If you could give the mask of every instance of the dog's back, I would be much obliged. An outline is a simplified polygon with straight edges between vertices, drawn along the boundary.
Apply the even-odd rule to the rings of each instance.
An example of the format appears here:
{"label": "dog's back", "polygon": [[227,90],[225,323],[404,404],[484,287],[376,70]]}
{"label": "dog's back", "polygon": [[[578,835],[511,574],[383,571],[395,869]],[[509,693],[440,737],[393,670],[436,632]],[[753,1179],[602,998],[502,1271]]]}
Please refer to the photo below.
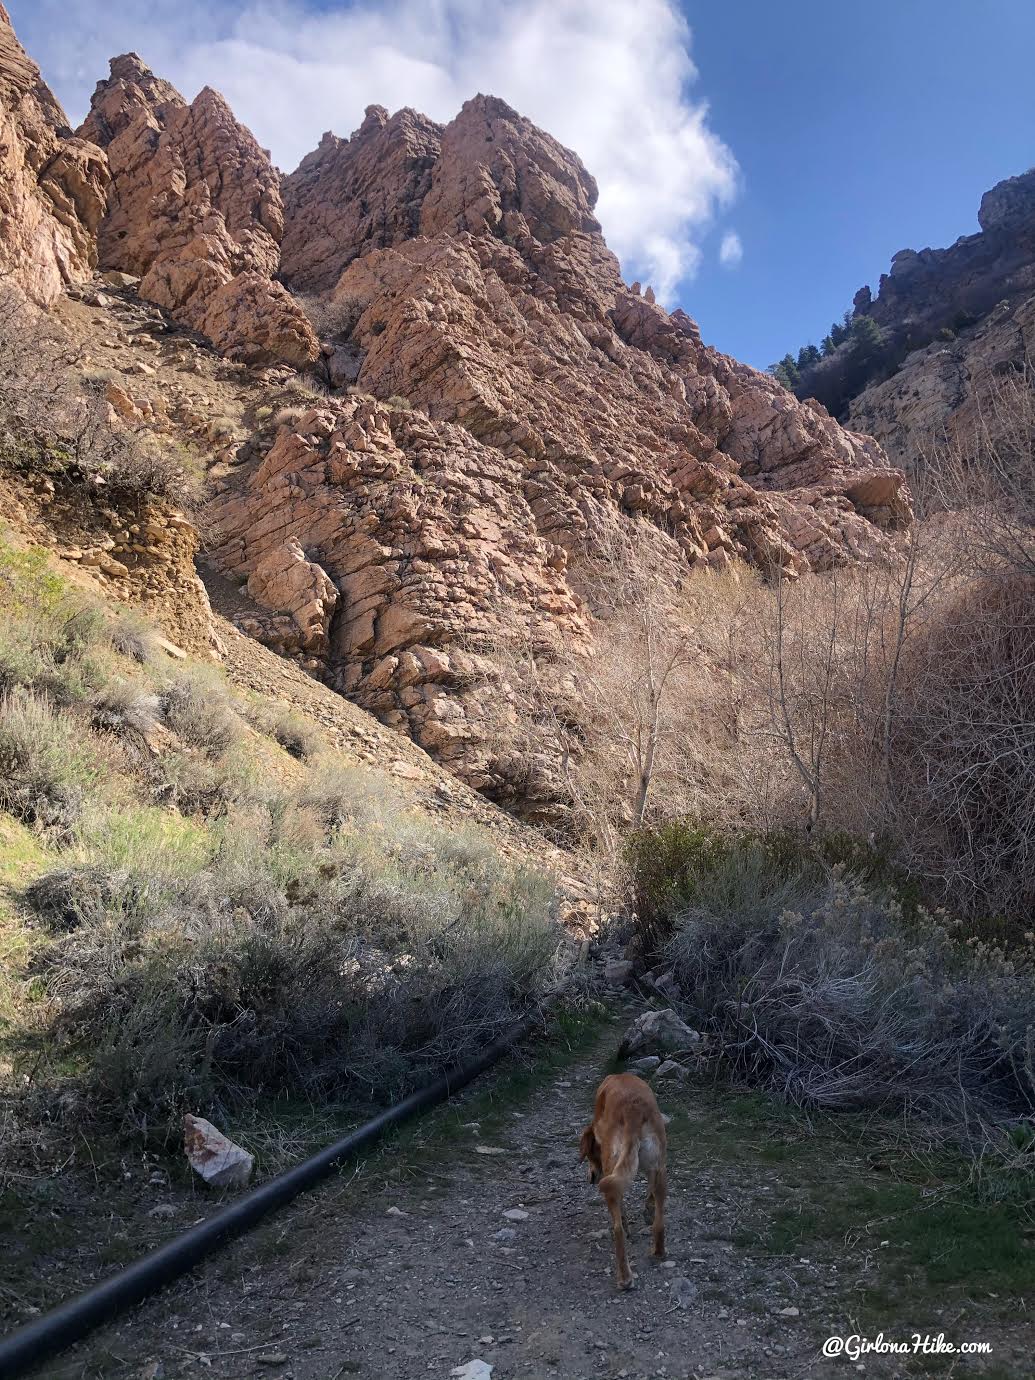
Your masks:
{"label": "dog's back", "polygon": [[599,1086],[595,1102],[593,1124],[596,1137],[601,1143],[604,1174],[617,1175],[627,1183],[633,1179],[640,1167],[650,1176],[665,1159],[666,1143],[665,1125],[653,1091],[641,1078],[628,1072],[607,1076]]}
{"label": "dog's back", "polygon": [[653,1224],[653,1254],[663,1257],[665,1249],[664,1207],[667,1188],[665,1123],[652,1090],[643,1080],[631,1073],[611,1074],[601,1082],[596,1095],[593,1120],[584,1130],[580,1143],[580,1157],[589,1161],[591,1181],[598,1185],[610,1211],[614,1235],[619,1286],[627,1289],[632,1281],[626,1258],[623,1200],[628,1187],[641,1167],[648,1180],[647,1213]]}

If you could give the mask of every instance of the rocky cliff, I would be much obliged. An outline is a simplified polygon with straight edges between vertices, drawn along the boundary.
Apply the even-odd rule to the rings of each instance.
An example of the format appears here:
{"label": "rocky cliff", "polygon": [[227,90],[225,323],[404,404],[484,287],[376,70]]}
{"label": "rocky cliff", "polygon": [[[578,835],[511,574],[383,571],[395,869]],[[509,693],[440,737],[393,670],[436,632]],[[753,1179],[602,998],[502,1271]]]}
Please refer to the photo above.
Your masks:
{"label": "rocky cliff", "polygon": [[177,320],[203,333],[226,355],[255,365],[277,360],[301,366],[315,358],[318,346],[307,318],[283,287],[272,279],[278,268],[284,223],[279,176],[248,130],[239,124],[220,94],[206,87],[189,105],[170,84],[156,78],[134,53],[112,59],[110,78],[99,83],[79,136],[106,150],[114,181],[98,236],[101,267],[140,277],[140,295],[166,309]]}
{"label": "rocky cliff", "polygon": [[12,278],[32,300],[44,305],[54,301],[64,285],[88,277],[97,263],[96,239],[110,179],[106,157],[94,143],[72,136],[67,117],[15,36],[6,9],[0,3],[0,275]]}
{"label": "rocky cliff", "polygon": [[651,290],[625,284],[594,215],[597,186],[576,155],[496,98],[478,95],[445,127],[407,109],[393,116],[374,106],[349,140],[330,135],[283,181],[216,92],[205,90],[190,104],[132,54],[112,61],[110,78],[99,85],[77,144],[114,174],[103,217],[94,218],[100,264],[234,360],[281,384],[301,365],[322,378],[326,394],[254,428],[212,472],[204,515],[209,560],[215,573],[244,584],[256,610],[247,628],[398,728],[481,790],[503,799],[550,795],[550,763],[529,764],[507,736],[508,692],[493,667],[498,648],[528,647],[544,654],[562,680],[573,658],[594,656],[593,621],[579,595],[581,566],[603,553],[632,553],[676,585],[691,569],[721,575],[739,559],[793,575],[891,555],[911,513],[903,478],[872,439],[840,427],[818,404],[799,402],[769,378],[709,349],[686,313],[664,311]]}
{"label": "rocky cliff", "polygon": [[350,395],[320,403],[290,428],[210,505],[212,559],[276,614],[264,634],[317,659],[332,682],[488,792],[505,795],[511,767],[493,732],[499,695],[485,664],[494,644],[524,642],[561,658],[593,653],[592,626],[576,593],[578,565],[590,554],[630,547],[676,580],[691,567],[722,571],[736,557],[797,572],[885,554],[910,513],[901,478],[870,439],[843,430],[818,406],[799,403],[767,378],[703,346],[695,323],[623,281],[593,213],[597,187],[577,157],[498,100],[479,95],[444,129],[406,110],[393,117],[374,107],[350,141],[328,136],[285,183],[286,225],[281,269],[289,287],[322,295],[332,330],[322,344],[330,381],[351,380]]}
{"label": "rocky cliff", "polygon": [[855,297],[855,313],[870,316],[880,327],[889,346],[908,350],[897,371],[888,380],[870,385],[849,404],[849,424],[875,434],[897,462],[911,464],[917,450],[957,434],[968,435],[995,410],[989,403],[1001,379],[1022,374],[1031,365],[1035,340],[1035,169],[1002,182],[983,195],[978,214],[980,232],[962,237],[948,249],[903,250],[893,258],[890,275],[882,275],[876,297],[865,287]]}

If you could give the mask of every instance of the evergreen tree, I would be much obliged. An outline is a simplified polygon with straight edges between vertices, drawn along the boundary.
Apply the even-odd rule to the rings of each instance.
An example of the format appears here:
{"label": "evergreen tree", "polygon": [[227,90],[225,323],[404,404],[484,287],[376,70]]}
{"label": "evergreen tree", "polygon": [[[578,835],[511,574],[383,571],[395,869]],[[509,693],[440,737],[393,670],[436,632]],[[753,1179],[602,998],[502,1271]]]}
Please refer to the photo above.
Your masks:
{"label": "evergreen tree", "polygon": [[800,379],[796,363],[794,358],[789,352],[779,361],[771,366],[768,371],[786,388],[792,391],[798,386]]}
{"label": "evergreen tree", "polygon": [[853,319],[851,327],[852,353],[861,364],[871,364],[879,362],[885,351],[885,342],[883,332],[879,324],[867,315],[859,315]]}

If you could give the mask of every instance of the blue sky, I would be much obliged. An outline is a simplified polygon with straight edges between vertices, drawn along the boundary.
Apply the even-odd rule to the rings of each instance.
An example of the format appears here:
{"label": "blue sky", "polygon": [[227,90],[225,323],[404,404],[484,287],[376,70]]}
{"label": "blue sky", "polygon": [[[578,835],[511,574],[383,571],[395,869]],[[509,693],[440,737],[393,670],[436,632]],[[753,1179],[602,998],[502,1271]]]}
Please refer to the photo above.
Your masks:
{"label": "blue sky", "polygon": [[979,195],[994,182],[1035,164],[1035,0],[717,0],[119,0],[7,0],[16,29],[76,122],[111,55],[133,48],[191,98],[205,82],[220,88],[281,166],[289,170],[329,127],[345,135],[359,124],[365,104],[413,105],[444,121],[477,89],[502,96],[579,152],[601,185],[599,214],[628,278],[653,282],[668,306],[681,305],[700,322],[706,340],[758,367],[824,333],[866,281],[874,287],[896,249],[943,245],[975,229]]}
{"label": "blue sky", "polygon": [[693,29],[692,50],[715,130],[732,149],[741,168],[740,192],[727,217],[740,234],[744,255],[736,270],[703,269],[679,291],[687,311],[699,320],[706,340],[761,368],[789,349],[820,339],[865,282],[875,288],[893,253],[902,248],[940,247],[977,230],[977,210],[983,190],[1035,164],[1035,0],[804,0],[710,3],[688,0],[684,7]]}

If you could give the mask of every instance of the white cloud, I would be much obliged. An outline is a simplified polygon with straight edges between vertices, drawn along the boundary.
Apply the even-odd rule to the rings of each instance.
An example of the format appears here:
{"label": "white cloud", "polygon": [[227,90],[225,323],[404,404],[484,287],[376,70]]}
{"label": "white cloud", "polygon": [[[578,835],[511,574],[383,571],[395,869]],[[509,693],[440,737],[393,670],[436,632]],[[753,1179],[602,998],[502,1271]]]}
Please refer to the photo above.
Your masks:
{"label": "white cloud", "polygon": [[[498,95],[578,153],[601,187],[597,214],[627,276],[652,283],[662,300],[695,271],[699,257],[695,237],[737,190],[735,158],[709,125],[707,104],[690,91],[699,76],[689,54],[690,32],[674,0],[418,0],[383,0],[317,9],[305,0],[122,0],[8,0],[16,27],[75,120],[83,118],[94,82],[107,73],[107,57],[131,48],[190,97],[206,83],[218,88],[283,168],[293,168],[327,128],[346,135],[359,125],[365,105],[413,106],[444,122],[477,90]],[[739,239],[727,234],[721,254],[738,253]]]}
{"label": "white cloud", "polygon": [[743,246],[739,234],[731,230],[725,233],[722,238],[719,251],[719,259],[721,264],[726,267],[733,268],[739,265],[743,257]]}

